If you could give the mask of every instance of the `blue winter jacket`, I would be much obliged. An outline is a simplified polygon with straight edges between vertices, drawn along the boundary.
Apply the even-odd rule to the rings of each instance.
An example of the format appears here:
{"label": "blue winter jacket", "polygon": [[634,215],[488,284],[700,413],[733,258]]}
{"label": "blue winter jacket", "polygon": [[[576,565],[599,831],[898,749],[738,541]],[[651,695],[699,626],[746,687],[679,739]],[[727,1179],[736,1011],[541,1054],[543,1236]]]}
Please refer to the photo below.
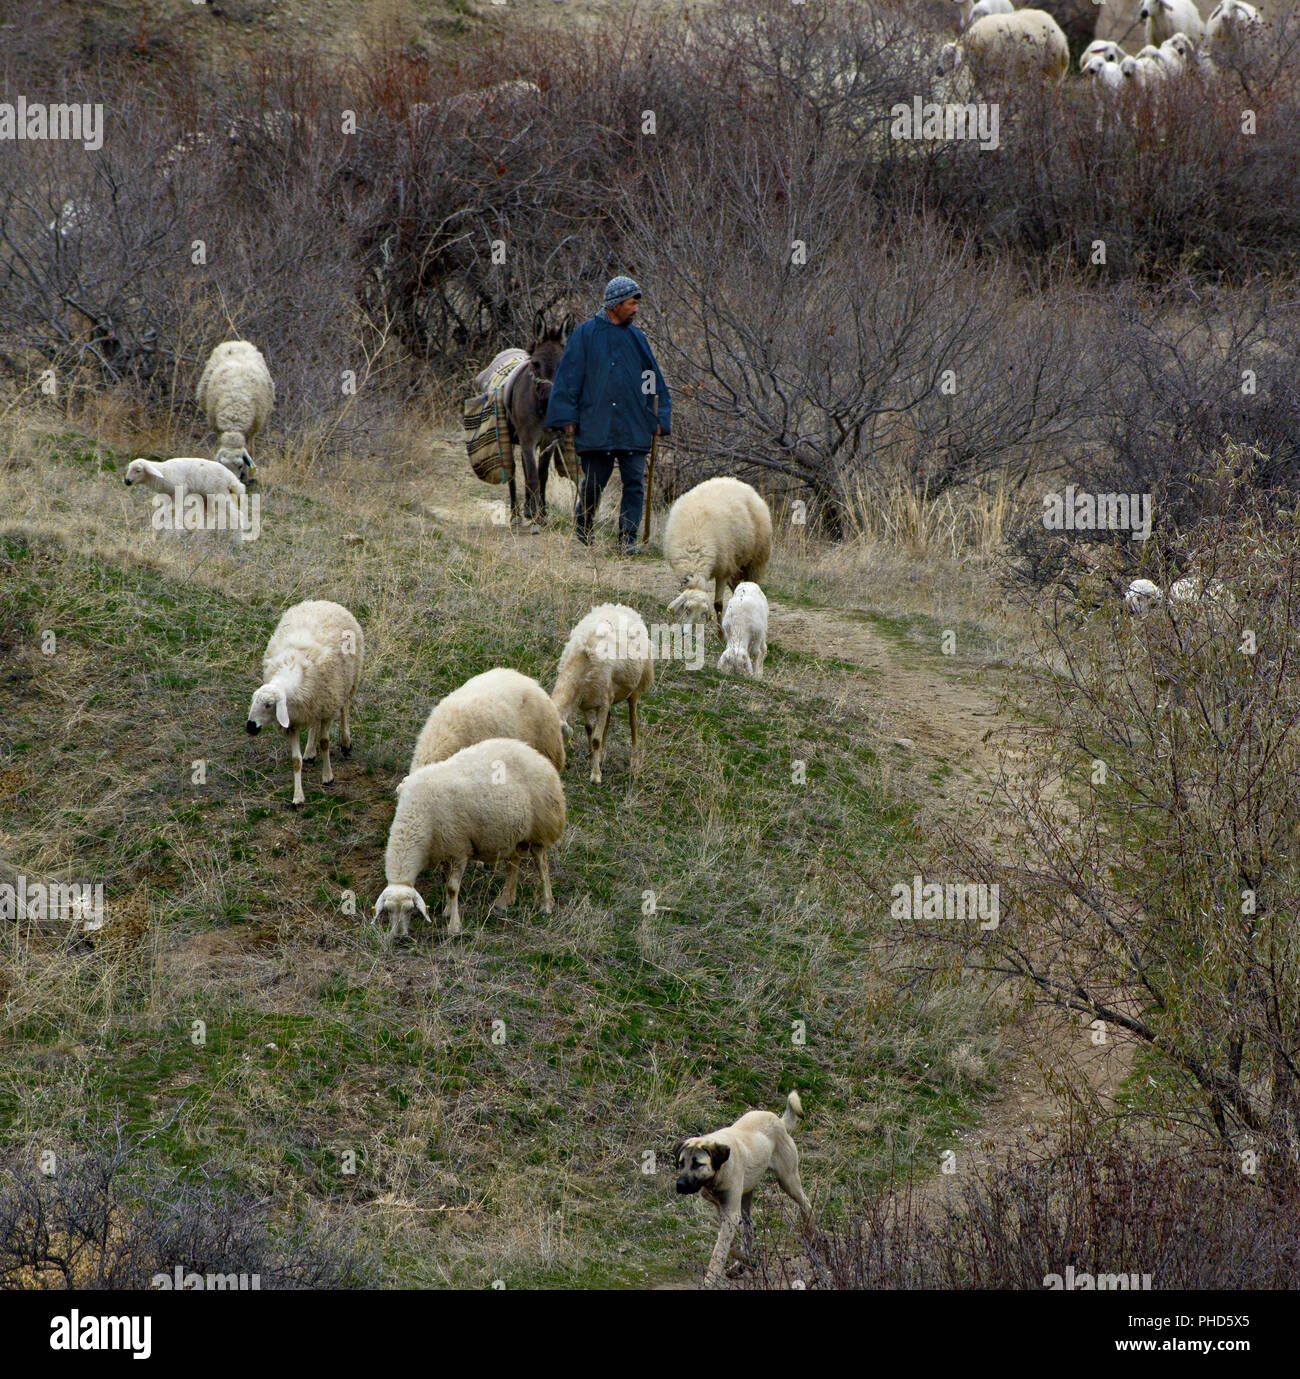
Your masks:
{"label": "blue winter jacket", "polygon": [[576,423],[575,444],[577,451],[618,450],[640,453],[647,452],[656,427],[655,394],[644,391],[643,374],[652,372],[658,400],[657,424],[664,435],[670,432],[671,404],[669,393],[648,341],[635,324],[614,325],[603,311],[574,330],[567,343],[552,386],[544,424],[553,430]]}

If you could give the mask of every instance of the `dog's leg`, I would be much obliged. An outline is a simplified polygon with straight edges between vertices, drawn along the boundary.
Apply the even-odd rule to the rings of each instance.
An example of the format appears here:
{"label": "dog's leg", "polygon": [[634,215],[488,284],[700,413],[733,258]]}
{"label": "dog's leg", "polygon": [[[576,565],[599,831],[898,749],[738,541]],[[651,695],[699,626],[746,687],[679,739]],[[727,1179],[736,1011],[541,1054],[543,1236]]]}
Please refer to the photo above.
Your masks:
{"label": "dog's leg", "polygon": [[734,1196],[728,1196],[720,1208],[720,1225],[719,1234],[705,1275],[705,1287],[711,1287],[723,1281],[732,1243],[741,1219],[740,1205]]}
{"label": "dog's leg", "polygon": [[802,1187],[796,1158],[791,1161],[781,1154],[776,1154],[773,1160],[772,1167],[780,1187],[800,1208],[802,1216],[802,1225],[805,1233],[811,1229],[813,1212],[812,1205],[806,1196]]}

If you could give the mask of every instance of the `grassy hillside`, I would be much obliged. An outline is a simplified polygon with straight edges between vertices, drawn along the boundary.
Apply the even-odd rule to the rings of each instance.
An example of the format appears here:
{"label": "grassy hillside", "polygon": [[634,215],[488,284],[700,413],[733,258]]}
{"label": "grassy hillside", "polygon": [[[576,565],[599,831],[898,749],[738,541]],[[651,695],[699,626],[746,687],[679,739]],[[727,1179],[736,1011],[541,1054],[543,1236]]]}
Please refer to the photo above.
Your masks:
{"label": "grassy hillside", "polygon": [[[415,460],[306,480],[266,464],[262,537],[242,550],[152,537],[146,501],[119,482],[127,456],[70,429],[14,432],[0,479],[0,673],[7,705],[0,743],[1,858],[17,869],[104,882],[109,926],[92,951],[65,952],[54,938],[9,939],[0,966],[0,1136],[9,1148],[93,1144],[120,1115],[133,1130],[162,1127],[152,1144],[160,1165],[215,1165],[229,1186],[266,1196],[289,1216],[314,1203],[376,1247],[383,1283],[635,1285],[699,1274],[713,1234],[710,1210],[674,1197],[669,1151],[677,1138],[802,1091],[804,1180],[821,1214],[841,1216],[894,1168],[930,1169],[992,1088],[994,1034],[974,990],[910,986],[886,960],[887,896],[921,837],[916,806],[891,786],[872,674],[833,642],[803,650],[775,641],[765,681],[741,684],[716,675],[716,637],[700,671],[661,661],[644,713],[644,756],[631,771],[626,718],[617,713],[602,787],[588,783],[581,732],[565,777],[570,826],[553,860],[556,912],[542,917],[529,870],[509,916],[488,913],[500,878],[471,866],[461,894],[466,936],[450,943],[439,928],[389,952],[367,918],[379,889],[394,790],[429,705],[469,676],[500,663],[550,682],[569,627],[596,601],[619,598],[658,622],[668,578],[656,557],[575,559],[561,530],[536,539],[451,516],[486,490]],[[306,807],[294,813],[283,745],[242,730],[266,639],[284,607],[309,596],[339,599],[358,615],[368,643],[352,753],[329,790],[305,767]],[[808,606],[818,579],[779,552],[768,593]],[[420,885],[435,915],[441,880],[425,875]]]}

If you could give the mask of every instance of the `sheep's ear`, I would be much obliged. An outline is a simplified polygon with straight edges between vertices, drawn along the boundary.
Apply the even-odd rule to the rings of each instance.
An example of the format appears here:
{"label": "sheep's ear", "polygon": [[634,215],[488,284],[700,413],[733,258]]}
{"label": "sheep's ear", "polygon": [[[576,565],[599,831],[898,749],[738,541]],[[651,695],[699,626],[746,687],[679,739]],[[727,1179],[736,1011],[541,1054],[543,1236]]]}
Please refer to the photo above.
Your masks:
{"label": "sheep's ear", "polygon": [[276,719],[280,726],[287,731],[290,727],[290,719],[287,704],[287,695],[282,691],[277,694],[276,701]]}
{"label": "sheep's ear", "polygon": [[426,905],[418,890],[415,894],[415,904],[417,909],[427,922],[430,917]]}

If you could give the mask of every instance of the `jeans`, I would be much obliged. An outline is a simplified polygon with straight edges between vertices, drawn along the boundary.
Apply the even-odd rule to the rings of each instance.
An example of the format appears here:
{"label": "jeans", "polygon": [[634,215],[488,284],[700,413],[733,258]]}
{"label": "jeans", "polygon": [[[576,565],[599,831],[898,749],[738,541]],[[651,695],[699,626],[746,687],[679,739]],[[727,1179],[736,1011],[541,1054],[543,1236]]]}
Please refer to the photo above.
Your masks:
{"label": "jeans", "polygon": [[612,475],[614,466],[617,461],[622,485],[622,497],[619,515],[619,543],[625,549],[635,546],[638,539],[644,504],[646,454],[623,451],[582,451],[578,456],[582,469],[582,481],[575,507],[575,533],[582,542],[590,545],[592,524],[604,489]]}

